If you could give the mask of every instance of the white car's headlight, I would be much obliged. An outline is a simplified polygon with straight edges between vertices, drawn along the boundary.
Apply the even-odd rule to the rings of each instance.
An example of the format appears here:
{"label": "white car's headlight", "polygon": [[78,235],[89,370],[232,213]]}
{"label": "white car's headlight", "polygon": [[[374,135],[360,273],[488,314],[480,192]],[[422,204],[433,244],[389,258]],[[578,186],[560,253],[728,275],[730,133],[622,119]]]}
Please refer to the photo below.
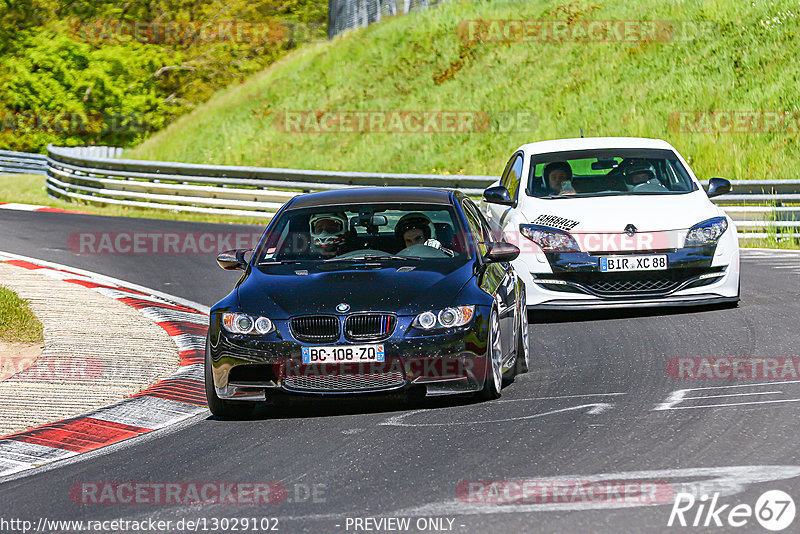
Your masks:
{"label": "white car's headlight", "polygon": [[275,330],[274,324],[267,317],[258,317],[240,313],[229,313],[227,312],[222,314],[222,325],[225,330],[231,333],[238,334],[268,334]]}
{"label": "white car's headlight", "polygon": [[690,229],[687,234],[684,245],[685,247],[715,244],[727,229],[728,223],[726,217],[716,217],[697,224]]}
{"label": "white car's headlight", "polygon": [[520,231],[521,234],[535,243],[545,252],[580,252],[580,247],[572,236],[567,232],[544,226],[529,224],[520,224]]}
{"label": "white car's headlight", "polygon": [[422,330],[427,330],[444,329],[464,326],[470,323],[474,315],[475,305],[465,306],[449,307],[441,310],[424,312],[418,315],[411,325]]}

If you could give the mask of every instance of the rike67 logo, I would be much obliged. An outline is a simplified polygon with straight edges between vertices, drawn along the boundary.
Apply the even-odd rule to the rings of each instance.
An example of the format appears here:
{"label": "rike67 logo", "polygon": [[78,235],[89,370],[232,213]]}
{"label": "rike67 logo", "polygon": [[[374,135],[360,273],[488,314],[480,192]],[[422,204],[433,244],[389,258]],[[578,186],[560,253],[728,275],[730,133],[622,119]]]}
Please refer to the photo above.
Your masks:
{"label": "rike67 logo", "polygon": [[782,531],[793,523],[796,512],[795,504],[791,496],[781,490],[771,490],[762,494],[757,500],[754,507],[745,503],[740,503],[733,506],[729,504],[722,505],[718,504],[719,493],[715,493],[711,498],[704,494],[697,499],[691,493],[678,493],[675,497],[667,526],[718,527],[737,528],[749,524],[753,518],[764,528],[771,531]]}

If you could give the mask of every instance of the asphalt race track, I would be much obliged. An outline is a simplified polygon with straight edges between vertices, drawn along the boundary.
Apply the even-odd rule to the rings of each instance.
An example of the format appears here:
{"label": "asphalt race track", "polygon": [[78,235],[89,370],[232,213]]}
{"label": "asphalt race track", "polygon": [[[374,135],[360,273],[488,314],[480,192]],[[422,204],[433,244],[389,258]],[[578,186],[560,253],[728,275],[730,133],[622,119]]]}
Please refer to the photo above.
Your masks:
{"label": "asphalt race track", "polygon": [[[699,380],[671,378],[666,371],[669,359],[684,357],[797,357],[800,344],[798,333],[800,254],[747,252],[742,260],[742,302],[739,308],[579,315],[537,315],[530,327],[532,370],[505,389],[500,401],[480,403],[462,400],[419,404],[398,399],[364,402],[306,402],[260,408],[253,421],[222,422],[205,415],[186,425],[80,461],[66,463],[0,484],[0,514],[3,518],[84,520],[276,517],[281,532],[353,532],[356,517],[411,517],[411,526],[437,526],[431,519],[444,519],[441,528],[454,532],[593,532],[731,531],[730,527],[692,527],[697,507],[686,514],[690,526],[667,528],[672,505],[615,501],[496,504],[473,502],[457,489],[470,481],[569,480],[646,481],[720,494],[719,505],[754,504],[766,490],[782,490],[800,499],[800,432],[797,424],[800,399],[800,382],[731,379]],[[76,255],[68,250],[67,237],[74,232],[118,231],[167,232],[196,231],[259,231],[249,227],[49,213],[0,212],[0,249],[98,272],[210,305],[229,291],[238,275],[219,270],[212,255],[193,254],[145,255],[118,254]],[[287,489],[286,499],[272,505],[224,504],[201,505],[75,504],[68,494],[73,483],[90,482],[278,482]],[[765,532],[752,516],[742,532]]]}

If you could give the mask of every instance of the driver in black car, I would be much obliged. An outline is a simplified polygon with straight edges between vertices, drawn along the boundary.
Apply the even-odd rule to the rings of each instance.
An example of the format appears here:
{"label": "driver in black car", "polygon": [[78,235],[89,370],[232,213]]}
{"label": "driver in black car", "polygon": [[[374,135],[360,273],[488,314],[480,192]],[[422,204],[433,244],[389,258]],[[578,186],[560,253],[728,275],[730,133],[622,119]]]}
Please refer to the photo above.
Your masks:
{"label": "driver in black car", "polygon": [[424,245],[439,250],[448,256],[454,256],[454,252],[446,248],[437,240],[432,238],[431,221],[428,217],[421,213],[414,212],[404,215],[398,222],[395,227],[395,234],[400,241],[401,239],[405,248],[404,250],[416,245]]}
{"label": "driver in black car", "polygon": [[430,225],[431,221],[428,217],[421,213],[408,213],[399,220],[395,227],[395,235],[402,240],[405,248],[419,244],[423,244],[430,239],[432,234]]}

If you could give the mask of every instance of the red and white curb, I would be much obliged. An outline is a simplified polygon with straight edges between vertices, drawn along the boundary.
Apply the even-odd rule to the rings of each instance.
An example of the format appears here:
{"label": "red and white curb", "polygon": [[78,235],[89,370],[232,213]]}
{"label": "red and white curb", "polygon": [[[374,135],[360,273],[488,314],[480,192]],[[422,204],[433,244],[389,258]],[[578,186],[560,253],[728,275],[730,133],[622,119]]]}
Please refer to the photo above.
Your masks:
{"label": "red and white curb", "polygon": [[9,435],[0,437],[0,478],[49,463],[92,451],[173,425],[207,411],[204,389],[203,363],[209,308],[193,302],[92,272],[0,251],[0,261],[89,288],[135,308],[166,331],[178,347],[180,367],[173,375],[121,401],[72,417]]}
{"label": "red and white curb", "polygon": [[0,209],[20,211],[29,211],[46,212],[61,213],[84,214],[88,213],[78,211],[62,209],[53,207],[46,206],[15,203],[0,203]]}

